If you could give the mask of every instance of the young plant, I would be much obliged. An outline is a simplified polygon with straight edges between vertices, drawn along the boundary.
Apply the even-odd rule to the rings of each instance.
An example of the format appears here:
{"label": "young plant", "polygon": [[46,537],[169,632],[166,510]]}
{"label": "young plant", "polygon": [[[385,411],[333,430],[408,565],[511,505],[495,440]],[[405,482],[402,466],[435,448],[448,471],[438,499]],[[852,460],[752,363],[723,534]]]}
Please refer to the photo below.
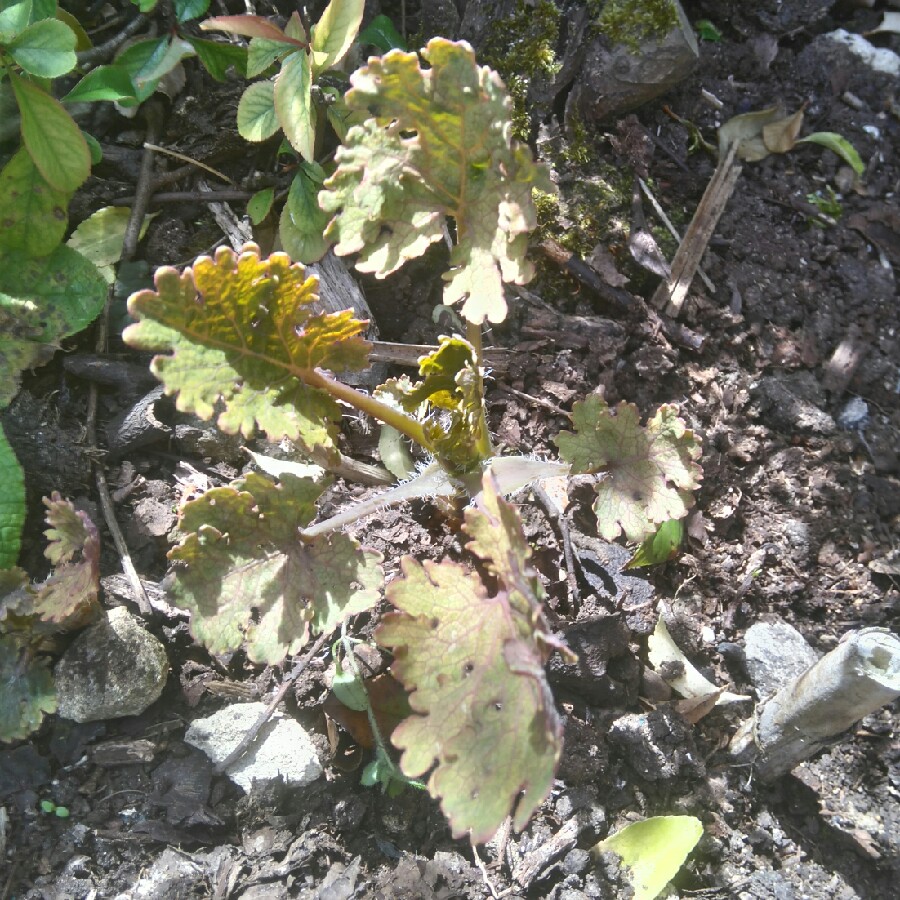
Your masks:
{"label": "young plant", "polygon": [[[263,142],[281,130],[300,160],[278,223],[281,244],[291,257],[307,264],[321,258],[330,246],[322,235],[328,219],[315,200],[327,175],[315,156],[322,137],[321,122],[326,119],[341,138],[349,128],[349,117],[342,100],[346,75],[337,68],[357,38],[364,10],[364,0],[331,0],[318,21],[308,29],[296,10],[282,30],[270,20],[250,15],[213,17],[200,26],[205,30],[217,30],[250,37],[246,76],[251,78],[265,74],[277,65],[279,70],[273,77],[252,83],[245,91],[238,105],[237,124],[240,135],[250,142]],[[255,223],[267,216],[274,201],[274,190],[270,188],[254,196],[249,208]]]}
{"label": "young plant", "polygon": [[[420,360],[419,379],[396,379],[369,396],[341,382],[334,373],[366,366],[368,345],[360,336],[366,324],[349,313],[316,312],[316,282],[282,253],[262,260],[252,244],[237,254],[227,248],[181,272],[166,267],[156,273],[156,290],[133,294],[128,308],[139,321],[124,333],[128,344],[159,352],[151,366],[181,410],[216,419],[222,430],[250,436],[259,429],[275,440],[287,435],[325,467],[339,460],[335,437],[342,402],[399,431],[433,459],[419,478],[399,487],[394,498],[439,494],[475,498],[463,526],[479,570],[407,557],[385,593],[396,610],[381,622],[376,639],[394,653],[393,673],[410,693],[411,716],[392,733],[406,777],[425,777],[457,834],[487,841],[509,813],[520,830],[550,790],[562,747],[562,729],[542,667],[551,652],[565,649],[551,634],[542,614],[543,593],[516,510],[502,496],[540,477],[571,471],[598,475],[597,510],[604,535],[642,541],[668,520],[684,517],[699,481],[698,444],[671,407],[665,407],[643,428],[634,407],[622,404],[614,412],[596,397],[574,408],[575,433],[559,435],[562,463],[494,456],[485,417],[480,349],[480,325],[506,317],[503,282],[526,282],[532,273],[524,252],[535,218],[531,189],[548,182],[528,150],[511,140],[510,102],[496,73],[477,66],[470,47],[435,38],[422,53],[431,68],[421,69],[417,55],[393,51],[353,74],[346,107],[367,119],[349,130],[319,203],[334,216],[326,233],[343,253],[360,252],[358,267],[384,277],[452,230],[455,234],[444,300],[458,304],[468,322],[468,338],[443,337],[437,349]],[[337,531],[360,512],[312,525],[325,476],[281,474],[279,486],[255,473],[188,503],[181,512],[182,542],[172,550],[175,603],[191,611],[193,634],[216,653],[246,645],[251,659],[272,664],[376,602],[382,581],[379,557]]]}

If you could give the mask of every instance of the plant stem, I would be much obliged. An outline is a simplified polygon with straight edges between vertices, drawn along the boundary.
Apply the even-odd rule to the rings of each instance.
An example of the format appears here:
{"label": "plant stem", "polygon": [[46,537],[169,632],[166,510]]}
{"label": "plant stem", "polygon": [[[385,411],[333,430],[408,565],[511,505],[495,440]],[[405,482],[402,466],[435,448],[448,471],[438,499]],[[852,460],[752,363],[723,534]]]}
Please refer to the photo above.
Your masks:
{"label": "plant stem", "polygon": [[475,362],[478,369],[479,385],[479,394],[482,399],[480,416],[478,424],[479,433],[477,440],[477,448],[479,455],[482,460],[490,459],[493,455],[493,449],[485,413],[483,367],[483,348],[481,328],[481,324],[466,320],[466,338],[473,347],[475,352]]}
{"label": "plant stem", "polygon": [[309,369],[297,374],[306,384],[325,391],[333,397],[346,403],[352,407],[371,416],[377,420],[394,428],[430,453],[434,454],[434,448],[421,423],[401,411],[332,378],[320,370]]}

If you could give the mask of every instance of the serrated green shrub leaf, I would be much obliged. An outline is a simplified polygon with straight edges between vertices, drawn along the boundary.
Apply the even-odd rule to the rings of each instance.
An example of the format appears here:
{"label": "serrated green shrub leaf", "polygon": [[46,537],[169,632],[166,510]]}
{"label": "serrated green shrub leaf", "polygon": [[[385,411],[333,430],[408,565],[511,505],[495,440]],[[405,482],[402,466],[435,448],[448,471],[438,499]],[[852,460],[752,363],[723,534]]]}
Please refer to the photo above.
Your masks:
{"label": "serrated green shrub leaf", "polygon": [[274,63],[288,55],[294,48],[281,42],[261,37],[253,37],[249,43],[248,50],[246,74],[248,78],[254,78],[266,72]]}
{"label": "serrated green shrub leaf", "polygon": [[32,13],[32,0],[13,0],[4,4],[0,10],[0,33],[12,37],[27,27]]}
{"label": "serrated green shrub leaf", "polygon": [[252,473],[231,486],[214,489],[184,506],[180,527],[188,536],[168,554],[176,565],[175,602],[191,610],[191,628],[194,636],[215,654],[236,649],[245,642],[251,660],[275,664],[304,646],[311,633],[330,633],[344,618],[372,607],[378,600],[382,576],[379,554],[362,548],[347,535],[332,535],[301,542],[297,532],[312,519],[322,483],[286,475],[278,486],[262,476]]}
{"label": "serrated green shrub leaf", "polygon": [[96,267],[78,253],[65,245],[59,245],[47,257],[31,258],[18,251],[0,252],[0,410],[7,405],[17,393],[20,374],[23,370],[47,362],[60,340],[83,329],[94,320],[103,308],[108,288]]}
{"label": "serrated green shrub leaf", "polygon": [[63,75],[72,70],[76,64],[75,48],[76,37],[73,31],[64,23],[54,18],[48,18],[33,23],[19,33],[8,46],[9,53],[22,69],[35,76],[46,78],[55,78]]}
{"label": "serrated green shrub leaf", "polygon": [[[114,265],[121,258],[126,229],[131,216],[131,207],[104,207],[95,212],[77,227],[66,244],[76,250],[96,266],[106,281],[111,284],[115,280]],[[144,237],[153,215],[146,215],[139,231],[139,239]]]}
{"label": "serrated green shrub leaf", "polygon": [[274,200],[274,188],[268,187],[256,192],[247,203],[247,213],[254,225],[259,225],[268,215],[271,210]]}
{"label": "serrated green shrub leaf", "polygon": [[400,611],[386,616],[375,635],[379,643],[395,651],[392,672],[410,692],[411,715],[394,730],[391,741],[402,751],[400,766],[407,776],[417,778],[429,772],[428,790],[440,803],[456,837],[469,833],[475,843],[489,840],[509,814],[520,831],[550,790],[562,747],[562,727],[542,669],[552,642],[548,638],[535,589],[538,579],[529,565],[520,523],[511,507],[498,497],[490,478],[484,480],[484,508],[466,511],[467,528],[479,553],[489,559],[501,585],[492,595],[478,576],[456,563],[419,562],[410,556],[401,560],[402,576],[387,587],[388,600]]}
{"label": "serrated green shrub leaf", "polygon": [[36,657],[25,639],[18,635],[0,635],[0,683],[4,686],[0,694],[0,741],[7,742],[23,739],[39,728],[45,714],[55,712],[57,703],[53,680],[46,658]]}
{"label": "serrated green shrub leaf", "polygon": [[43,256],[48,254],[63,240],[68,222],[68,205],[71,194],[57,190],[47,183],[34,164],[27,151],[23,147],[13,156],[0,173],[0,252],[11,250],[21,251],[27,256]]}
{"label": "serrated green shrub leaf", "polygon": [[221,42],[189,37],[188,40],[194,48],[201,63],[215,80],[222,82],[226,80],[228,69],[233,66],[238,75],[246,76],[248,51],[244,48],[231,44]]}
{"label": "serrated green shrub leaf", "polygon": [[21,544],[21,535],[26,515],[26,500],[23,471],[0,423],[0,570],[12,568],[17,562]]}
{"label": "serrated green shrub leaf", "polygon": [[136,98],[135,90],[130,74],[124,66],[116,65],[103,65],[97,67],[86,74],[62,100],[67,103],[72,102],[98,101],[102,100],[113,101]]}
{"label": "serrated green shrub leaf", "polygon": [[314,70],[316,74],[325,70],[339,62],[346,55],[358,32],[362,19],[365,4],[364,0],[331,0],[314,27],[311,48],[313,52]]}
{"label": "serrated green shrub leaf", "polygon": [[283,248],[292,258],[305,264],[314,263],[321,259],[331,245],[324,237],[324,231],[328,222],[328,216],[318,207],[317,198],[322,179],[316,179],[309,163],[302,163],[292,183],[281,214],[279,224],[279,234]]}
{"label": "serrated green shrub leaf", "polygon": [[389,17],[383,14],[379,14],[372,19],[368,26],[359,33],[358,41],[361,46],[370,45],[374,46],[383,53],[396,49],[406,50],[407,46],[403,38]]}
{"label": "serrated green shrub leaf", "polygon": [[210,0],[174,0],[173,4],[178,22],[183,23],[193,19],[197,18],[206,13],[210,5]]}
{"label": "serrated green shrub leaf", "polygon": [[251,436],[258,427],[276,441],[285,436],[302,441],[307,447],[332,446],[333,423],[339,418],[339,407],[329,396],[298,381],[317,367],[339,370],[365,367],[369,345],[359,336],[367,324],[354,318],[352,311],[323,314],[315,311],[317,281],[281,252],[261,261],[258,248],[248,244],[239,255],[228,248],[219,248],[214,260],[203,256],[182,273],[167,267],[156,271],[156,291],[141,291],[129,298],[129,312],[141,321],[125,330],[125,341],[142,349],[168,351],[168,355],[155,357],[151,366],[170,394],[176,394],[178,408],[210,419],[218,402],[224,406],[216,421],[223,431]]}
{"label": "serrated green shrub leaf", "polygon": [[497,73],[477,66],[473,51],[466,43],[434,38],[421,53],[432,68],[420,69],[418,54],[393,51],[353,73],[346,101],[349,108],[375,117],[363,125],[351,128],[336,155],[337,169],[318,198],[323,209],[334,215],[326,236],[336,241],[335,253],[360,253],[357,268],[383,278],[441,238],[444,221],[450,215],[456,222],[457,244],[452,251],[444,296],[445,304],[462,303],[462,313],[471,322],[502,321],[506,315],[503,282],[526,283],[534,272],[526,256],[528,235],[537,225],[531,188],[551,189],[546,171],[533,162],[529,149],[511,140],[511,102]]}
{"label": "serrated green shrub leaf", "polygon": [[274,83],[274,102],[279,123],[292,146],[308,162],[314,162],[317,113],[311,99],[312,74],[309,54],[303,50],[290,54],[283,62]]}
{"label": "serrated green shrub leaf", "polygon": [[669,519],[683,519],[693,502],[692,492],[699,486],[702,474],[696,462],[700,455],[700,444],[679,417],[675,406],[663,405],[645,427],[641,427],[639,414],[635,405],[621,402],[614,412],[600,397],[594,395],[573,406],[572,419],[576,433],[562,432],[554,439],[562,458],[571,464],[573,473],[604,473],[596,486],[597,495],[594,506],[600,535],[613,541],[622,531],[630,541],[642,541],[654,533],[659,525]]}
{"label": "serrated green shrub leaf", "polygon": [[20,76],[9,73],[10,82],[20,111],[22,140],[36,166],[49,184],[59,191],[74,192],[87,178],[90,172],[90,153],[85,139],[77,125],[60,103],[38,87]]}
{"label": "serrated green shrub leaf", "polygon": [[276,133],[280,127],[274,101],[274,84],[271,80],[253,83],[245,90],[238,104],[237,117],[237,127],[240,135],[246,140],[253,142],[262,142]]}

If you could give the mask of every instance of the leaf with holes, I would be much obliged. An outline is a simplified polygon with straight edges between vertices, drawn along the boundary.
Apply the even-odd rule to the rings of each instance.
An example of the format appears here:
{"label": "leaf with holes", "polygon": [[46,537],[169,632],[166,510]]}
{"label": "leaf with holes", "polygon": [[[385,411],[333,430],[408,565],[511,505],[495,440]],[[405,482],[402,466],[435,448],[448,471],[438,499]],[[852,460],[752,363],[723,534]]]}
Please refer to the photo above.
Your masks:
{"label": "leaf with holes", "polygon": [[409,556],[400,561],[403,575],[387,588],[388,599],[399,611],[386,616],[376,634],[377,642],[395,652],[392,673],[407,687],[412,715],[396,727],[391,740],[402,752],[401,769],[413,779],[429,772],[428,791],[439,800],[456,838],[470,832],[473,842],[487,842],[510,813],[519,831],[550,791],[562,747],[562,726],[542,669],[552,642],[545,636],[534,572],[528,564],[521,527],[512,508],[498,497],[489,476],[484,482],[485,507],[468,511],[466,528],[474,537],[472,549],[490,559],[500,584],[493,594],[478,576],[455,562],[420,562]]}
{"label": "leaf with holes", "polygon": [[675,406],[663,405],[645,427],[641,427],[637,408],[632,404],[620,403],[614,412],[600,397],[592,396],[575,405],[571,414],[576,433],[562,432],[555,439],[562,458],[570,463],[572,473],[604,473],[596,486],[597,496],[594,505],[599,532],[606,540],[614,540],[622,531],[630,541],[642,541],[654,533],[659,525],[669,519],[683,519],[693,502],[693,492],[699,485],[702,474],[696,462],[700,455],[700,444],[678,416]]}
{"label": "leaf with holes", "polygon": [[107,287],[97,268],[73,249],[60,244],[48,256],[32,258],[19,251],[0,252],[0,410],[7,405],[17,393],[21,371],[48,362],[61,339],[87,327],[102,310],[106,299]]}
{"label": "leaf with holes", "polygon": [[383,278],[442,238],[446,217],[455,219],[457,243],[451,253],[444,303],[462,303],[462,313],[470,322],[503,321],[507,312],[503,282],[525,283],[532,277],[532,266],[526,258],[528,235],[537,225],[532,188],[552,189],[544,169],[534,163],[529,149],[511,140],[511,101],[497,73],[477,66],[471,46],[435,37],[421,53],[431,68],[421,69],[418,54],[393,51],[353,73],[346,101],[349,108],[375,117],[349,131],[336,155],[337,169],[318,198],[323,209],[335,215],[325,236],[335,239],[338,254],[361,253],[356,268]]}
{"label": "leaf with holes", "polygon": [[31,257],[47,255],[63,240],[68,223],[67,209],[71,194],[52,187],[40,173],[26,150],[22,147],[0,171],[0,250],[18,250]]}
{"label": "leaf with holes", "polygon": [[339,407],[326,393],[303,383],[318,367],[336,370],[357,369],[366,366],[369,344],[359,336],[366,326],[349,310],[337,313],[316,312],[317,281],[281,252],[260,260],[258,247],[249,243],[239,255],[228,248],[219,248],[214,259],[201,257],[182,273],[167,266],[156,271],[156,291],[141,291],[129,298],[129,312],[141,321],[125,330],[125,342],[141,349],[167,351],[153,359],[152,369],[165,385],[167,394],[177,395],[177,408],[211,419],[219,402],[223,404],[216,421],[222,431],[250,436],[259,428],[274,441],[286,436],[309,447],[333,448],[334,424],[340,417]]}
{"label": "leaf with holes", "polygon": [[311,521],[316,511],[315,502],[324,486],[314,480],[284,475],[280,486],[254,472],[226,487],[213,489],[183,507],[179,528],[188,536],[168,554],[177,567],[173,596],[177,605],[190,609],[192,634],[213,653],[233,651],[245,643],[251,660],[275,665],[304,646],[312,633],[331,633],[345,618],[370,608],[378,601],[382,577],[379,554],[361,547],[347,535],[339,534],[301,542],[297,531]]}

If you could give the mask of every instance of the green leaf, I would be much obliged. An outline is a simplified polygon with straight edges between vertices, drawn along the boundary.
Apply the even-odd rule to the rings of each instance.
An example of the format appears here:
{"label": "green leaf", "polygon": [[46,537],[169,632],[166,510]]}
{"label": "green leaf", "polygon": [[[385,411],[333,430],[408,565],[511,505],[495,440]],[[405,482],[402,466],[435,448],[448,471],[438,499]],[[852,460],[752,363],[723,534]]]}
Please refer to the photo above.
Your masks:
{"label": "green leaf", "polygon": [[377,642],[395,652],[392,672],[410,693],[411,716],[398,725],[391,740],[402,752],[400,767],[408,777],[419,777],[430,771],[427,790],[439,800],[456,838],[469,833],[473,842],[489,841],[509,813],[518,832],[549,793],[562,748],[562,727],[542,668],[554,644],[540,610],[539,579],[529,561],[530,552],[515,510],[498,496],[489,476],[484,481],[482,508],[466,510],[466,529],[473,537],[470,548],[488,562],[500,585],[493,595],[477,575],[452,562],[420,562],[408,556],[401,561],[402,577],[390,583],[386,595],[399,612],[386,615],[376,633]]}
{"label": "green leaf", "polygon": [[173,4],[177,21],[183,23],[193,19],[198,18],[206,13],[210,5],[210,0],[173,0]]}
{"label": "green leaf", "polygon": [[333,424],[339,417],[339,407],[328,395],[297,380],[316,368],[357,369],[366,366],[369,345],[359,336],[367,324],[354,318],[352,311],[321,313],[314,311],[317,281],[281,252],[261,261],[257,247],[248,244],[239,256],[227,247],[217,250],[215,260],[202,256],[182,274],[167,266],[156,271],[156,291],[142,291],[129,298],[129,312],[141,321],[124,331],[125,342],[143,349],[169,351],[169,355],[155,357],[151,366],[170,394],[178,394],[177,407],[209,419],[220,400],[223,406],[216,421],[223,431],[251,436],[258,427],[276,441],[285,436],[302,442],[306,447],[333,446]]}
{"label": "green leaf", "polygon": [[63,240],[68,222],[68,205],[71,197],[69,193],[56,190],[48,184],[37,169],[27,151],[22,147],[0,172],[0,251],[18,250],[31,257],[47,255]]}
{"label": "green leaf", "polygon": [[274,101],[279,123],[291,144],[306,161],[313,162],[315,158],[316,123],[317,118],[311,95],[312,76],[310,66],[310,57],[304,50],[289,55],[282,64],[281,69],[275,80]]}
{"label": "green leaf", "polygon": [[274,84],[271,80],[253,83],[245,90],[239,102],[237,112],[237,126],[239,133],[246,141],[261,142],[266,140],[278,131],[279,125],[274,102]]}
{"label": "green leaf", "polygon": [[676,556],[683,540],[684,528],[682,520],[672,519],[661,524],[654,535],[647,538],[636,551],[624,568],[628,569],[649,566],[664,563]]}
{"label": "green leaf", "polygon": [[654,900],[677,873],[703,834],[703,826],[699,819],[691,816],[660,816],[632,823],[596,845],[595,852],[613,851],[621,857],[631,874],[635,900]]}
{"label": "green leaf", "polygon": [[865,171],[865,165],[851,142],[838,133],[830,132],[816,132],[797,141],[797,143],[813,143],[825,147],[835,153],[851,166],[855,173],[860,177]]}
{"label": "green leaf", "polygon": [[269,187],[256,192],[247,204],[247,213],[254,225],[259,225],[268,215],[271,210],[274,200],[274,187]]}
{"label": "green leaf", "polygon": [[9,73],[10,80],[20,112],[22,139],[35,164],[47,182],[59,191],[74,192],[87,178],[90,172],[90,153],[86,142],[79,128],[60,103],[35,85],[19,76]]}
{"label": "green leaf", "polygon": [[0,252],[0,410],[8,404],[17,392],[21,370],[45,363],[53,353],[59,340],[86,328],[102,310],[106,299],[107,287],[97,268],[75,251],[61,244],[47,257],[31,258],[18,251]]}
{"label": "green leaf", "polygon": [[292,52],[292,47],[281,42],[271,40],[264,38],[252,38],[249,44],[247,62],[247,69],[246,73],[248,78],[256,77],[267,71],[273,64]]}
{"label": "green leaf", "polygon": [[46,78],[54,78],[64,75],[76,66],[75,48],[76,36],[67,25],[56,19],[45,19],[33,23],[19,33],[7,48],[11,56],[22,69],[35,76]]}
{"label": "green leaf", "polygon": [[318,74],[339,62],[347,53],[358,33],[364,12],[365,0],[331,0],[314,27],[311,48],[313,52],[313,70]]}
{"label": "green leaf", "polygon": [[503,282],[527,283],[534,271],[526,256],[528,236],[537,224],[532,188],[551,189],[545,169],[534,164],[529,149],[511,140],[511,102],[497,73],[477,67],[472,49],[466,44],[434,38],[421,54],[432,67],[421,70],[418,54],[393,51],[353,73],[346,101],[350,109],[373,115],[364,125],[351,128],[336,156],[338,167],[320,195],[320,206],[335,215],[325,235],[335,241],[337,254],[360,253],[357,268],[383,278],[442,238],[446,217],[454,217],[458,241],[451,253],[444,304],[461,303],[463,316],[474,323],[503,321],[507,313]]}
{"label": "green leaf", "polygon": [[406,43],[390,18],[383,14],[374,17],[367,27],[358,34],[358,43],[363,46],[371,45],[385,53],[394,49],[407,50]]}
{"label": "green leaf", "polygon": [[279,234],[283,248],[292,258],[305,264],[316,262],[324,256],[331,244],[324,238],[324,232],[328,222],[328,216],[318,207],[317,198],[322,179],[316,177],[315,169],[321,168],[314,164],[302,163],[292,182],[279,222]]}
{"label": "green leaf", "polygon": [[0,635],[0,684],[5,685],[0,695],[0,741],[7,742],[24,739],[39,728],[45,714],[55,712],[57,704],[55,689],[47,658],[36,657],[23,637],[16,635]]}
{"label": "green leaf", "polygon": [[620,403],[614,413],[600,397],[593,395],[574,405],[572,415],[575,433],[561,432],[555,439],[562,458],[571,463],[573,473],[605,473],[596,485],[597,498],[594,504],[600,536],[613,541],[622,531],[630,541],[642,541],[654,533],[659,525],[669,519],[683,519],[693,501],[692,492],[700,485],[701,471],[695,461],[700,455],[700,446],[692,433],[678,416],[675,406],[663,405],[645,427],[640,427],[638,409],[632,404]]}
{"label": "green leaf", "polygon": [[12,0],[12,2],[4,2],[0,8],[0,34],[7,40],[11,40],[18,34],[26,29],[31,19],[32,11],[32,0]]}
{"label": "green leaf", "polygon": [[[66,244],[76,250],[95,265],[110,285],[115,279],[114,266],[121,258],[125,234],[131,214],[131,207],[104,207],[94,213],[77,227]],[[144,217],[138,239],[144,236],[153,216],[148,215]]]}
{"label": "green leaf", "polygon": [[128,69],[121,65],[102,65],[88,72],[72,89],[63,99],[63,102],[108,101],[116,101],[124,99],[136,99],[135,88],[130,75]]}
{"label": "green leaf", "polygon": [[26,515],[26,500],[23,471],[10,445],[0,423],[0,570],[12,568],[17,562],[21,544],[21,535]]}
{"label": "green leaf", "polygon": [[720,42],[722,39],[722,32],[716,27],[714,23],[707,19],[701,19],[694,22],[694,27],[700,39],[705,41],[714,42]]}
{"label": "green leaf", "polygon": [[89,50],[93,47],[92,41],[79,21],[74,15],[63,9],[56,7],[55,17],[68,26],[75,35],[76,40],[75,47],[76,52],[81,52]]}
{"label": "green leaf", "polygon": [[[163,52],[153,54],[146,65],[133,77],[137,86],[157,81],[170,72],[184,59],[196,55],[194,48],[190,42],[177,36],[165,41],[163,45]],[[121,65],[121,56],[118,61]]]}
{"label": "green leaf", "polygon": [[262,476],[252,473],[230,486],[214,489],[184,506],[179,528],[188,535],[168,556],[177,563],[174,600],[191,611],[191,631],[213,654],[237,649],[246,640],[248,654],[253,661],[277,664],[289,654],[298,652],[307,642],[311,633],[330,633],[346,617],[366,610],[377,604],[382,577],[379,554],[362,548],[345,534],[333,535],[310,541],[299,541],[297,531],[315,516],[315,503],[323,484],[286,475],[279,486]]}
{"label": "green leaf", "polygon": [[92,167],[98,164],[103,160],[103,154],[102,149],[98,141],[92,135],[82,131],[83,137],[84,137],[89,149]]}
{"label": "green leaf", "polygon": [[194,48],[201,63],[215,80],[222,82],[226,80],[228,69],[233,66],[236,73],[246,77],[248,53],[246,48],[236,46],[232,44],[189,37],[188,40]]}
{"label": "green leaf", "polygon": [[349,668],[345,670],[337,663],[336,671],[332,681],[332,690],[335,696],[339,701],[350,709],[358,711],[366,711],[369,707],[368,695],[364,684]]}

